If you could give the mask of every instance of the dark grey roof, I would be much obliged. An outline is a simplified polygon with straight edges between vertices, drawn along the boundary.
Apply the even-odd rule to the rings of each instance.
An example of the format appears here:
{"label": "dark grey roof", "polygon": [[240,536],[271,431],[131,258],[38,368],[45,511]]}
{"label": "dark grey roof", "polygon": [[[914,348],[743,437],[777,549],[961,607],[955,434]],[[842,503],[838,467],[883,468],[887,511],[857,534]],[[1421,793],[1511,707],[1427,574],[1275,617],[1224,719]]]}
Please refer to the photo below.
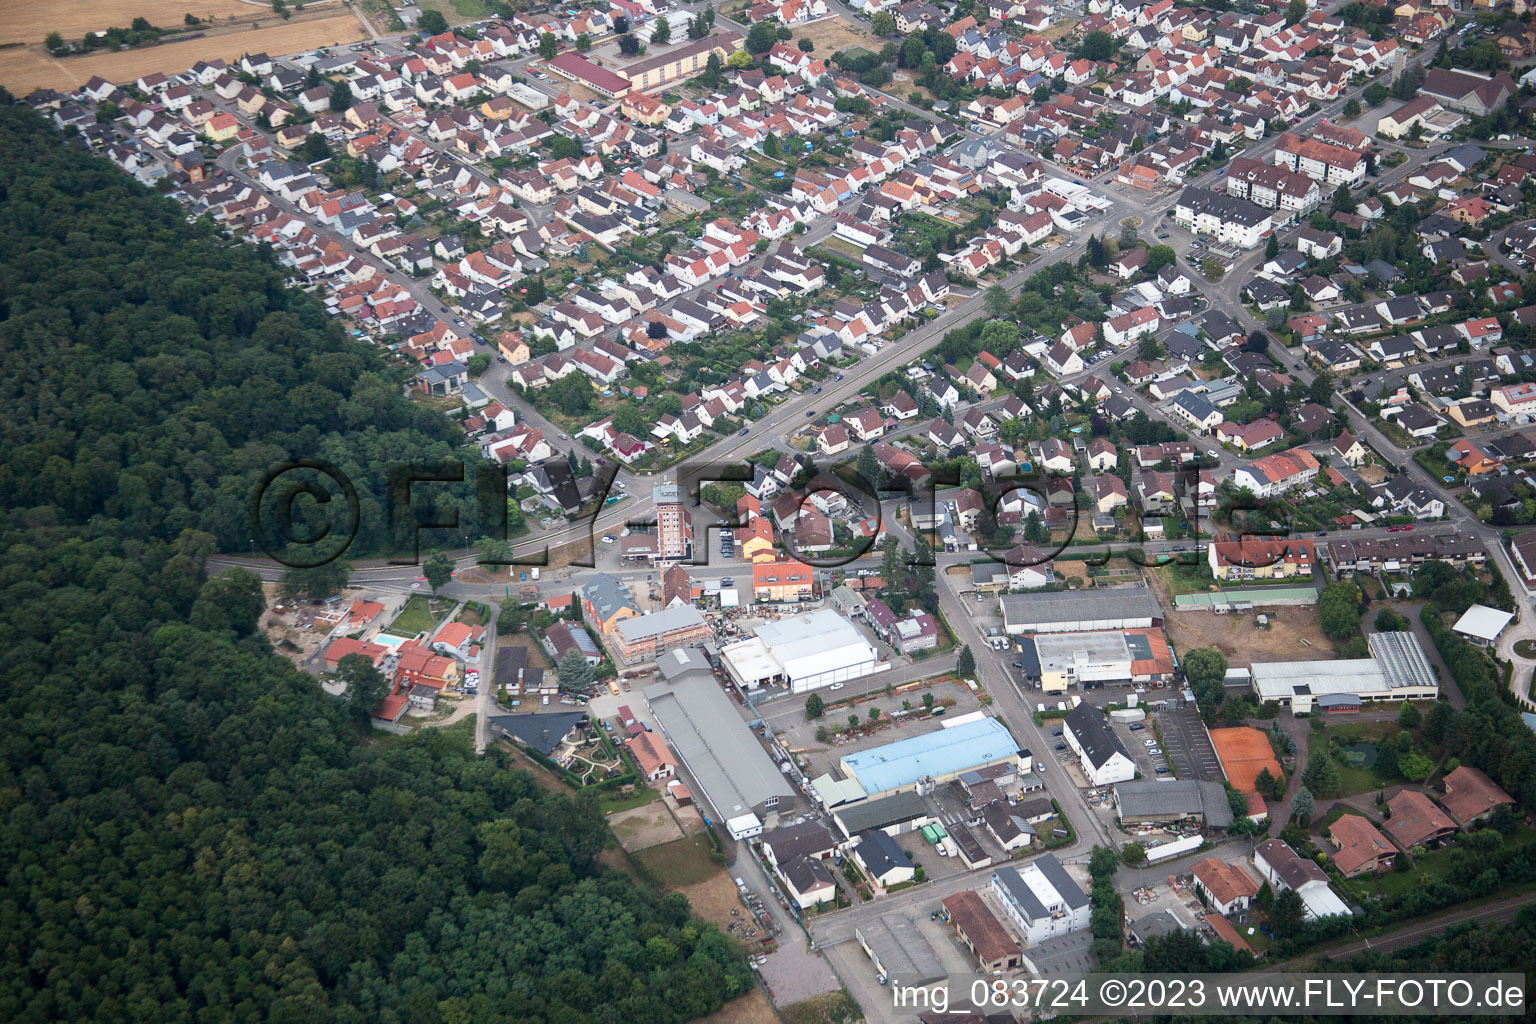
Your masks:
{"label": "dark grey roof", "polygon": [[846,833],[851,836],[867,830],[884,828],[927,815],[928,811],[921,797],[912,792],[905,792],[875,800],[866,800],[838,810],[834,814]]}
{"label": "dark grey roof", "polygon": [[1224,788],[1219,782],[1182,779],[1170,781],[1139,780],[1120,783],[1115,786],[1115,801],[1123,820],[1132,821],[1172,815],[1201,818],[1208,827],[1225,828],[1233,822],[1233,814]]}
{"label": "dark grey roof", "polygon": [[1042,627],[1044,632],[1052,632],[1051,625],[1065,626],[1066,630],[1112,628],[1098,625],[1086,625],[1079,627],[1079,623],[1148,618],[1155,620],[1162,617],[1161,607],[1152,591],[1145,587],[1119,587],[1105,590],[1056,592],[1044,594],[1019,594],[1005,595],[1000,599],[1006,623]]}
{"label": "dark grey roof", "polygon": [[548,758],[573,728],[586,721],[586,714],[582,712],[559,712],[546,714],[520,714],[498,715],[489,718],[492,730],[513,738],[544,756]]}
{"label": "dark grey roof", "polygon": [[626,607],[639,611],[627,588],[613,577],[605,573],[598,573],[583,589],[583,595],[605,622],[617,611]]}
{"label": "dark grey roof", "polygon": [[825,886],[834,884],[832,875],[820,859],[801,856],[786,863],[781,861],[781,870],[797,892],[804,894]]}
{"label": "dark grey roof", "polygon": [[858,856],[871,873],[878,877],[895,868],[911,867],[912,863],[905,853],[891,836],[877,829],[869,829],[859,834],[859,841],[856,847]]}
{"label": "dark grey roof", "polygon": [[1095,769],[1102,767],[1117,753],[1131,760],[1130,755],[1112,729],[1107,718],[1103,712],[1089,704],[1083,703],[1074,708],[1065,718],[1065,724]]}
{"label": "dark grey roof", "polygon": [[777,829],[763,835],[761,841],[764,846],[772,847],[774,858],[782,866],[797,857],[817,856],[830,851],[837,845],[837,841],[828,827],[817,820],[789,827]]}

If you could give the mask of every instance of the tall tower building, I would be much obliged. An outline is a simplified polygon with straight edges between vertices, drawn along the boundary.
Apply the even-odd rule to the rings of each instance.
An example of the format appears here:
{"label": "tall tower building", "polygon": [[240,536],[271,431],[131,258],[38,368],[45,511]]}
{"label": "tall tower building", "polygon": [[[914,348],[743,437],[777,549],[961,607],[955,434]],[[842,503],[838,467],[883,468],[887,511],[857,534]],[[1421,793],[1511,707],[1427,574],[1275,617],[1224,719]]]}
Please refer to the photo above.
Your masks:
{"label": "tall tower building", "polygon": [[683,489],[677,483],[666,483],[654,486],[653,493],[657,523],[657,550],[656,559],[658,563],[678,562],[690,556],[692,532],[690,518],[684,503]]}

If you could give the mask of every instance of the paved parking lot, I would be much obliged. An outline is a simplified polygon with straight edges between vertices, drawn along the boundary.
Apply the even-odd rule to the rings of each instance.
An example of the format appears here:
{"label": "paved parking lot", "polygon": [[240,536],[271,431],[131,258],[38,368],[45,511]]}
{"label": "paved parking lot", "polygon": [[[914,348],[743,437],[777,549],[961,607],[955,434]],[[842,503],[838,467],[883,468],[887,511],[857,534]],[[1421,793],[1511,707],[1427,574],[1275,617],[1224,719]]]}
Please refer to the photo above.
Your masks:
{"label": "paved parking lot", "polygon": [[1193,778],[1203,781],[1219,780],[1223,778],[1217,754],[1193,705],[1161,712],[1157,716],[1166,751],[1178,776],[1185,779]]}
{"label": "paved parking lot", "polygon": [[[1115,723],[1112,727],[1132,756],[1140,772],[1147,778],[1153,778],[1159,775],[1167,775],[1169,767],[1166,752],[1150,753],[1155,746],[1156,735],[1150,727],[1133,731],[1128,724]],[[1148,740],[1155,741],[1149,747]]]}

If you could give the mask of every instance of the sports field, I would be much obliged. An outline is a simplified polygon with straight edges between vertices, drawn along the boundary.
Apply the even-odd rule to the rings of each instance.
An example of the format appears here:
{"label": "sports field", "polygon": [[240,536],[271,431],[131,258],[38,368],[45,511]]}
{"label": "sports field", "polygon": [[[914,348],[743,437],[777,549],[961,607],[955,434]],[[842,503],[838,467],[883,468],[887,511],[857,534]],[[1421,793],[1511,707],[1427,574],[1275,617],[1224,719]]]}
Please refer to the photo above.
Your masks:
{"label": "sports field", "polygon": [[1260,730],[1245,726],[1211,729],[1210,736],[1228,780],[1239,792],[1247,793],[1255,791],[1254,781],[1266,767],[1276,779],[1282,776],[1282,768],[1275,758],[1267,736]]}

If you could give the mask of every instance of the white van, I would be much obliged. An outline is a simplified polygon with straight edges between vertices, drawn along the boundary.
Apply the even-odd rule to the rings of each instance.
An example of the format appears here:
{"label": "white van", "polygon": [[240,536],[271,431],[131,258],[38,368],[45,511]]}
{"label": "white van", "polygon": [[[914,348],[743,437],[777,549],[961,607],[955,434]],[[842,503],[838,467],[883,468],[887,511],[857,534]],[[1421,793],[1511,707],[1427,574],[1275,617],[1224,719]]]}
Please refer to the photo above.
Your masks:
{"label": "white van", "polygon": [[549,702],[549,697],[550,696],[546,695],[542,697],[542,706],[548,706]]}

